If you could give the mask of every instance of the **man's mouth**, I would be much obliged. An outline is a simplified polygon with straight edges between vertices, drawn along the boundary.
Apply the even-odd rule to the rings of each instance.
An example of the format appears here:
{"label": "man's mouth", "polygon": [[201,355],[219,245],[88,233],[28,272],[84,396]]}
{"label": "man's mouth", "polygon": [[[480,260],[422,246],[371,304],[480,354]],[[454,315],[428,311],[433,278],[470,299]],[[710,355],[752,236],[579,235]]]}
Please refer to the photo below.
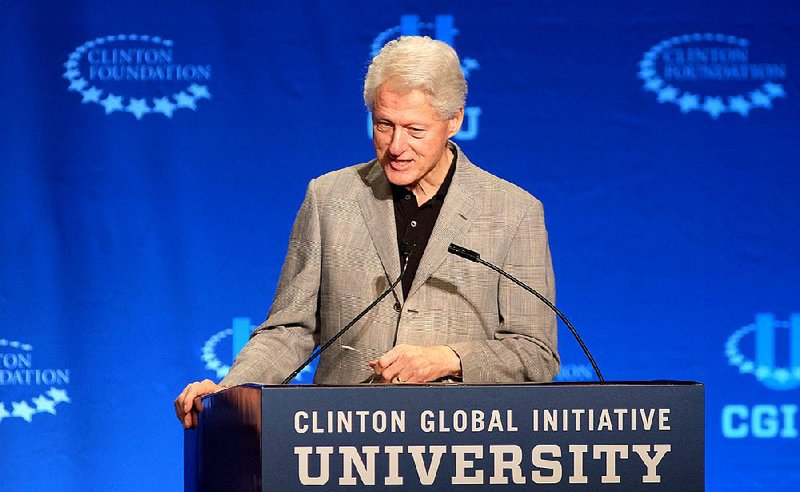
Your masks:
{"label": "man's mouth", "polygon": [[413,162],[413,160],[405,159],[390,159],[389,164],[391,168],[398,171],[402,171],[408,169]]}

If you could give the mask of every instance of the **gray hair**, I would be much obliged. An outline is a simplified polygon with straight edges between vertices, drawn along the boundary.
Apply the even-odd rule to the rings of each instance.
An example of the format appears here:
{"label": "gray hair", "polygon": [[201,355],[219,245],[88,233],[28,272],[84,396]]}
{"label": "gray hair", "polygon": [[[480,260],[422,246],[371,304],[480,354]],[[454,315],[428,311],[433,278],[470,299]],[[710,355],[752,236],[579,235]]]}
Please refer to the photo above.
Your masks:
{"label": "gray hair", "polygon": [[418,89],[428,94],[430,103],[443,121],[452,118],[465,106],[467,86],[458,57],[454,49],[444,42],[421,36],[404,36],[388,42],[373,59],[368,69],[364,85],[364,99],[366,106],[371,112],[374,108],[375,96],[378,89],[383,83],[390,81],[401,88],[411,90]]}

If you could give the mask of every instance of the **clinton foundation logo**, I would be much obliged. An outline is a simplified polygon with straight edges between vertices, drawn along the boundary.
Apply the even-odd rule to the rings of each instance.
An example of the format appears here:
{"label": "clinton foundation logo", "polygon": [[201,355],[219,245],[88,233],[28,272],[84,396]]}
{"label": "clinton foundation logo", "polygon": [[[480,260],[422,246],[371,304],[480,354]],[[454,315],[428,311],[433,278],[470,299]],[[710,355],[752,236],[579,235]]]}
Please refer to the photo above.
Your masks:
{"label": "clinton foundation logo", "polygon": [[[423,22],[418,15],[413,14],[401,15],[399,25],[388,28],[377,35],[371,44],[370,59],[375,57],[386,43],[400,36],[428,36],[446,43],[455,48],[455,38],[459,31],[455,26],[454,15],[439,15],[435,16],[434,22]],[[468,106],[464,110],[464,123],[459,133],[455,135],[454,140],[475,140],[479,133],[479,118],[481,114],[481,107]],[[480,69],[480,64],[476,59],[465,56],[463,53],[459,53],[462,71],[468,82],[473,72]],[[372,139],[372,118],[370,112],[367,116],[367,130],[369,138]]]}
{"label": "clinton foundation logo", "polygon": [[31,423],[35,415],[46,413],[56,416],[58,404],[71,402],[65,387],[71,382],[69,369],[44,368],[34,365],[33,346],[22,342],[0,338],[0,421],[18,419]]}
{"label": "clinton foundation logo", "polygon": [[[217,332],[208,339],[204,344],[201,351],[201,358],[205,365],[205,369],[213,372],[218,380],[227,375],[236,356],[248,342],[250,335],[256,326],[252,325],[250,319],[245,317],[237,317],[232,320],[232,327]],[[291,384],[312,384],[317,364],[316,360],[297,375]],[[293,369],[287,370],[287,374]]]}
{"label": "clinton foundation logo", "polygon": [[772,313],[756,314],[754,323],[744,326],[733,333],[726,342],[725,351],[729,364],[738,369],[743,376],[754,379],[770,390],[782,392],[777,395],[778,401],[784,393],[793,395],[785,403],[775,402],[776,398],[770,398],[770,402],[749,403],[739,402],[724,406],[722,412],[722,432],[725,437],[737,439],[752,437],[760,439],[771,438],[798,438],[798,415],[797,392],[787,393],[800,387],[800,314],[792,314],[787,321],[777,320]]}
{"label": "clinton foundation logo", "polygon": [[787,65],[769,60],[761,61],[769,55],[754,49],[748,40],[724,34],[697,33],[673,37],[659,43],[646,52],[639,64],[639,74],[645,91],[654,93],[659,103],[676,105],[683,114],[695,111],[706,113],[715,120],[725,113],[746,117],[754,110],[772,109],[775,100],[786,97],[784,85],[787,73]]}
{"label": "clinton foundation logo", "polygon": [[128,35],[121,34],[97,38],[80,45],[68,56],[63,76],[68,82],[67,90],[79,94],[82,104],[95,104],[101,106],[107,115],[116,112],[129,113],[139,120],[150,114],[171,118],[177,110],[197,110],[198,101],[212,98],[207,85],[211,77],[211,65],[183,62],[176,57],[173,41],[156,36],[132,34]]}

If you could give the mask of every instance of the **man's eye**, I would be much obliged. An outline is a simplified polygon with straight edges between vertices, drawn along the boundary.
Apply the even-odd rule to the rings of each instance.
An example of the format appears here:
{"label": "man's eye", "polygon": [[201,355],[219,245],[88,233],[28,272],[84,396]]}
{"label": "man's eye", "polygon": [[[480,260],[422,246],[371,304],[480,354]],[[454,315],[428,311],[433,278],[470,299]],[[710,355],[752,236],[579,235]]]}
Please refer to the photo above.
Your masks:
{"label": "man's eye", "polygon": [[412,136],[420,138],[424,136],[426,132],[426,130],[421,128],[415,128],[411,127],[413,128],[409,128],[409,130]]}
{"label": "man's eye", "polygon": [[389,129],[391,125],[385,122],[376,122],[375,127],[380,131],[385,131]]}

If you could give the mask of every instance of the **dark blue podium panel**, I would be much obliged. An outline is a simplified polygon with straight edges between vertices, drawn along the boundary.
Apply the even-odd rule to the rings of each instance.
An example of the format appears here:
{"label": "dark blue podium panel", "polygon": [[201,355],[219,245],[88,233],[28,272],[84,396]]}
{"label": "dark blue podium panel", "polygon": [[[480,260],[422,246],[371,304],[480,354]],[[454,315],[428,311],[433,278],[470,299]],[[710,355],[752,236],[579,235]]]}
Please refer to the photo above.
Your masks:
{"label": "dark blue podium panel", "polygon": [[404,490],[530,490],[531,486],[549,485],[549,490],[621,490],[696,491],[704,489],[704,453],[703,386],[694,384],[613,384],[605,385],[423,386],[303,387],[264,387],[262,391],[262,462],[263,490],[299,491],[310,485],[324,491],[346,486],[349,490],[391,491]]}
{"label": "dark blue podium panel", "polygon": [[525,490],[540,486],[559,491],[704,491],[704,386],[698,383],[659,383],[475,385],[239,386],[205,398],[198,430],[185,433],[185,490],[198,492],[293,491],[302,489],[375,491],[420,490]]}

